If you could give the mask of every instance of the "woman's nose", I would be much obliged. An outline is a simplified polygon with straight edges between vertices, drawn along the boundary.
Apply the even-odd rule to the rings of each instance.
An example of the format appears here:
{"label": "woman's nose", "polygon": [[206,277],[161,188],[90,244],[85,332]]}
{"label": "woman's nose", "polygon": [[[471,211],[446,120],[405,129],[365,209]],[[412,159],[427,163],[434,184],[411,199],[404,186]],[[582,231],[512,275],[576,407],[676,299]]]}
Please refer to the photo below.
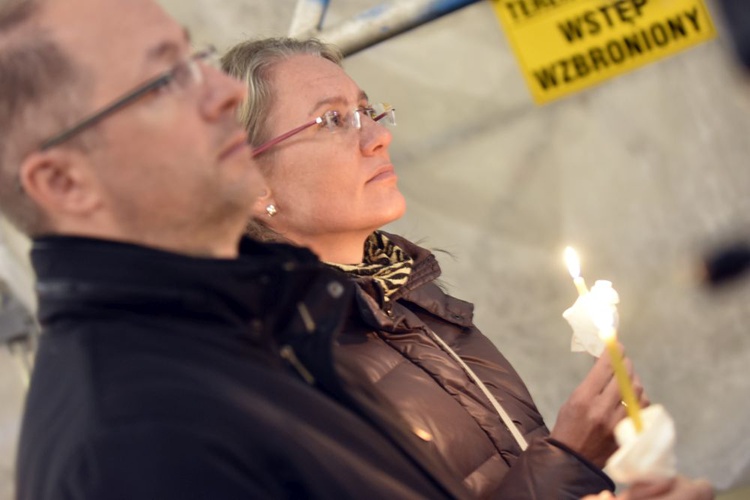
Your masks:
{"label": "woman's nose", "polygon": [[387,150],[392,140],[392,133],[387,127],[369,118],[363,119],[362,127],[360,131],[360,146],[363,154],[368,155],[374,154],[382,149]]}

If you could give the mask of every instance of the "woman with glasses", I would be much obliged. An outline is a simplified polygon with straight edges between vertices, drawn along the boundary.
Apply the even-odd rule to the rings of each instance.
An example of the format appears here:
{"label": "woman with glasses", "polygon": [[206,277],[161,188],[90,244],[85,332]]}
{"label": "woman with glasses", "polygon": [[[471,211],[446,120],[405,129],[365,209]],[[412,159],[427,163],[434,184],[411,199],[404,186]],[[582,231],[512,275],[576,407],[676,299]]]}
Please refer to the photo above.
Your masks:
{"label": "woman with glasses", "polygon": [[395,109],[388,104],[374,103],[341,68],[341,55],[333,48],[313,40],[270,39],[243,43],[233,48],[221,59],[225,70],[248,83],[249,94],[241,113],[254,154],[269,187],[259,196],[248,232],[260,240],[292,242],[312,249],[325,263],[344,272],[358,285],[356,301],[350,320],[336,340],[335,357],[353,361],[396,407],[418,437],[427,442],[479,498],[573,499],[614,487],[601,468],[615,448],[611,428],[626,415],[606,357],[599,361],[561,410],[551,435],[525,386],[511,365],[472,323],[473,305],[446,294],[436,282],[441,270],[433,253],[401,237],[380,231],[380,227],[401,217],[406,208],[388,152],[392,136],[387,126],[395,123]]}

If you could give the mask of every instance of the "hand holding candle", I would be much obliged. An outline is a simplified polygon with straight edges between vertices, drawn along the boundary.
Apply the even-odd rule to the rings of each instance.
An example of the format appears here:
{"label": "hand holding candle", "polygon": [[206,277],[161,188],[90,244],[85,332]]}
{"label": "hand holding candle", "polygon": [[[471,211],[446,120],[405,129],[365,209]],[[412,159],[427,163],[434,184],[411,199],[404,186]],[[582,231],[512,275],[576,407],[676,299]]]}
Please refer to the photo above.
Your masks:
{"label": "hand holding candle", "polygon": [[620,297],[608,281],[597,281],[589,291],[581,275],[580,262],[575,251],[569,247],[565,250],[565,261],[579,295],[574,305],[562,314],[574,330],[572,350],[585,350],[598,357],[606,347],[610,362],[623,404],[629,417],[620,421],[613,430],[619,449],[608,459],[606,472],[617,481],[627,483],[674,476],[676,472],[674,454],[675,435],[673,422],[664,408],[658,405],[648,407],[642,410],[623,360],[617,340],[617,306]]}
{"label": "hand holding candle", "polygon": [[[593,335],[597,335],[607,348],[615,377],[618,383],[624,404],[637,432],[642,429],[642,423],[640,417],[640,408],[628,374],[623,362],[616,338],[617,304],[619,300],[617,293],[608,281],[597,281],[589,293],[580,272],[580,261],[576,252],[572,247],[566,247],[564,255],[566,264],[579,294],[579,298],[571,308],[562,313],[574,329],[574,347],[577,336],[579,344],[586,345],[592,345],[592,349],[587,349],[596,355],[601,353],[602,346],[592,341]],[[592,332],[591,322],[596,333]]]}

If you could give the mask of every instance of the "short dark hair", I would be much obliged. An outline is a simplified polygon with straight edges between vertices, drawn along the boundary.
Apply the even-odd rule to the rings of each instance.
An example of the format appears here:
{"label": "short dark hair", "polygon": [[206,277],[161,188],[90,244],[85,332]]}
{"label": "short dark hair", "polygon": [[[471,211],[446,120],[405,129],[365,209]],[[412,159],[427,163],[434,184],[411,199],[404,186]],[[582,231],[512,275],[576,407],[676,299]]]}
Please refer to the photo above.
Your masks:
{"label": "short dark hair", "polygon": [[0,10],[0,210],[8,220],[25,233],[32,236],[43,232],[47,227],[46,217],[31,199],[24,193],[19,180],[19,168],[23,158],[46,137],[73,120],[72,113],[76,107],[72,103],[81,92],[74,91],[80,73],[72,61],[50,34],[31,26],[40,9],[40,0],[5,0]]}

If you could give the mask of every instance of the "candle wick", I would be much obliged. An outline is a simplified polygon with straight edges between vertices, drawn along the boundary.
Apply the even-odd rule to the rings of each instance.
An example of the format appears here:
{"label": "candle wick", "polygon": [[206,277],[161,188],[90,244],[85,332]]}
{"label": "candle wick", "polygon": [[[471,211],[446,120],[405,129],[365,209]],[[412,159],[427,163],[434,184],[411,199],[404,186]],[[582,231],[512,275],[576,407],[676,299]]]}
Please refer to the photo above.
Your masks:
{"label": "candle wick", "polygon": [[573,280],[579,295],[579,296],[583,296],[587,294],[589,290],[588,289],[586,285],[585,281],[580,275]]}

